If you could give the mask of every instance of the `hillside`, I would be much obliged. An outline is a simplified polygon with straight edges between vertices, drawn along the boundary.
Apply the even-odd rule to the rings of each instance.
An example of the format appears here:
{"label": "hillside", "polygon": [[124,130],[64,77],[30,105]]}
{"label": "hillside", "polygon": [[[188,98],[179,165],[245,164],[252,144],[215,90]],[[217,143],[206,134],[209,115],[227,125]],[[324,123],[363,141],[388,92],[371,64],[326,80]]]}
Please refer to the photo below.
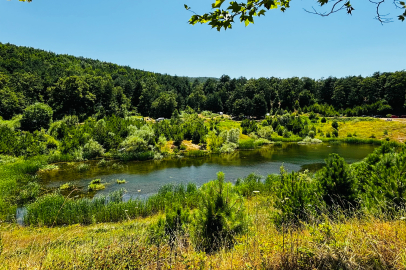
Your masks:
{"label": "hillside", "polygon": [[92,115],[98,118],[113,114],[123,116],[137,112],[144,116],[161,117],[170,117],[175,109],[183,110],[188,106],[197,111],[207,110],[215,112],[223,111],[237,116],[242,115],[264,116],[267,112],[278,113],[296,110],[307,112],[312,111],[327,116],[343,114],[348,116],[377,114],[384,115],[389,113],[404,114],[406,87],[406,71],[388,73],[374,73],[371,77],[351,76],[340,78],[331,77],[318,80],[296,77],[283,79],[274,77],[254,79],[234,78],[224,75],[219,79],[207,78],[192,78],[173,76],[148,72],[91,59],[57,54],[37,49],[16,46],[11,44],[0,44],[0,116],[5,119],[9,119],[16,115],[21,114],[26,107],[36,102],[48,103],[54,111],[57,120],[66,115],[77,115],[81,121]]}

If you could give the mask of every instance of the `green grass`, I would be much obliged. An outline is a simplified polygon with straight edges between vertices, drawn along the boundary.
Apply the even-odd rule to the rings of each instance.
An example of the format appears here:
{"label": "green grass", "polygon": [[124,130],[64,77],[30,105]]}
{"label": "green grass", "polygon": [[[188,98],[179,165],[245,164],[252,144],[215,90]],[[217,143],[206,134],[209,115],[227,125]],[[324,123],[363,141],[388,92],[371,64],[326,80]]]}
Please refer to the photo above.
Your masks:
{"label": "green grass", "polygon": [[[143,217],[155,214],[175,205],[181,205],[185,207],[192,208],[197,207],[199,194],[195,184],[190,184],[186,185],[180,184],[169,184],[160,188],[159,192],[145,200],[134,199],[124,202],[122,198],[126,190],[122,189],[111,193],[106,196],[98,196],[92,199],[84,198],[77,199],[67,198],[57,193],[49,194],[39,198],[34,203],[27,205],[27,214],[24,221],[27,225],[43,225],[48,226],[70,224],[89,224],[99,222],[115,222],[125,220],[129,218]],[[99,178],[93,184],[97,185],[101,182]]]}
{"label": "green grass", "polygon": [[28,159],[18,158],[6,158],[2,156],[3,161],[0,165],[0,220],[13,221],[17,206],[31,201],[40,194],[39,186],[37,182],[37,178],[35,177],[35,173],[46,164],[46,157],[42,156]]}

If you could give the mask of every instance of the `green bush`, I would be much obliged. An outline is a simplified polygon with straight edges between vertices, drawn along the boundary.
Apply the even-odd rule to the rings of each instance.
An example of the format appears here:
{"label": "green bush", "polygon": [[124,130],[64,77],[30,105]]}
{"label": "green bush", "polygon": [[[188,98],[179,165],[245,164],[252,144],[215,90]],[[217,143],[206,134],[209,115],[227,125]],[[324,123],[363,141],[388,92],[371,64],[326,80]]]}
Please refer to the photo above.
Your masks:
{"label": "green bush", "polygon": [[326,123],[327,121],[325,117],[324,116],[321,120],[321,123]]}
{"label": "green bush", "polygon": [[334,120],[335,121],[333,121],[331,126],[335,129],[338,130],[339,124],[338,126],[338,122]]}
{"label": "green bush", "polygon": [[318,172],[317,178],[320,185],[320,191],[326,204],[330,206],[337,205],[342,206],[346,208],[351,207],[355,207],[357,196],[358,194],[356,180],[352,175],[349,166],[342,157],[334,153],[329,155],[328,159],[325,160],[326,166]]}
{"label": "green bush", "polygon": [[261,127],[258,131],[258,133],[257,131],[259,137],[269,140],[273,139],[272,138],[273,130],[272,126],[265,126],[267,127]]}
{"label": "green bush", "polygon": [[42,103],[35,103],[35,104],[28,106],[24,111],[23,115],[21,119],[21,129],[29,131],[40,130],[41,128],[48,129],[52,121],[53,111],[51,107],[46,104]]}
{"label": "green bush", "polygon": [[279,211],[274,214],[274,221],[277,226],[281,226],[285,224],[299,225],[301,221],[306,221],[316,214],[319,209],[323,206],[323,204],[318,193],[317,184],[306,172],[300,173],[293,172],[289,174],[281,166],[281,172],[279,177],[272,177],[267,180],[269,186],[272,186],[276,196],[274,207]]}
{"label": "green bush", "polygon": [[105,150],[104,149],[99,143],[91,138],[84,146],[83,149],[83,155],[85,159],[91,159],[97,157],[103,156]]}
{"label": "green bush", "polygon": [[195,246],[198,250],[202,250],[208,253],[214,252],[222,248],[228,248],[232,247],[235,241],[235,237],[246,230],[247,226],[244,213],[244,200],[233,191],[233,186],[229,183],[224,183],[224,173],[220,172],[217,175],[217,180],[208,183],[202,186],[202,201],[195,214],[192,226],[192,240]]}

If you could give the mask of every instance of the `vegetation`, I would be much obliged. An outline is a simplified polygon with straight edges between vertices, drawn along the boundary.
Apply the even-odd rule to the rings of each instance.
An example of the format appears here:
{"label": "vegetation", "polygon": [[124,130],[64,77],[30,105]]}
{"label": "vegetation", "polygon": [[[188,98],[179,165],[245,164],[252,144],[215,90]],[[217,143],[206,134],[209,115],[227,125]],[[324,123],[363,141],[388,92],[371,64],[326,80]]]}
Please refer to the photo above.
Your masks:
{"label": "vegetation", "polygon": [[[379,253],[372,255],[349,242],[362,239],[363,230],[349,236],[351,226],[374,232],[374,223],[406,233],[398,221],[404,217],[406,149],[404,144],[406,133],[403,121],[388,121],[367,117],[338,117],[341,113],[350,116],[386,112],[401,113],[405,106],[406,72],[375,74],[370,78],[348,77],[343,79],[329,78],[317,81],[306,78],[232,79],[224,75],[218,80],[190,81],[186,78],[155,74],[92,60],[67,56],[0,43],[0,255],[1,260],[14,267],[18,260],[27,262],[27,267],[52,268],[112,268],[116,266],[140,268],[147,267],[147,261],[155,260],[157,268],[177,266],[214,267],[212,259],[224,254],[236,255],[236,260],[223,259],[218,265],[246,262],[243,267],[312,269],[321,263],[331,268],[346,266],[386,268],[392,256]],[[368,143],[382,146],[360,163],[349,165],[335,153],[326,159],[326,166],[313,175],[306,171],[287,173],[282,166],[279,175],[270,175],[265,178],[252,174],[238,180],[235,185],[225,182],[224,174],[219,172],[216,179],[197,188],[195,184],[162,186],[157,194],[144,198],[127,198],[123,189],[91,198],[71,195],[80,188],[68,182],[53,190],[41,189],[41,172],[60,169],[58,162],[78,162],[69,165],[79,172],[91,172],[92,166],[117,168],[130,160],[161,159],[165,157],[202,156],[212,153],[225,154],[238,150],[250,150],[267,144],[276,148],[281,142],[316,143]],[[48,243],[38,242],[39,247],[22,243],[20,252],[12,253],[13,224],[17,207],[25,207],[24,223],[33,227],[45,226],[44,230],[55,233],[54,226],[67,233],[63,226],[80,225],[98,244],[86,238],[59,242],[51,235]],[[107,185],[101,179],[93,179],[84,190],[93,196]],[[402,258],[405,254],[388,240],[383,246]],[[105,222],[119,222],[119,232],[113,232],[112,225],[96,225]],[[116,241],[109,242],[98,233],[122,237]],[[350,259],[349,250],[357,250],[360,261]],[[73,246],[84,248],[81,255],[76,257]],[[242,121],[233,121],[229,115],[214,112],[229,112]],[[288,252],[284,244],[289,242],[296,252]],[[390,265],[405,266],[398,259]],[[145,116],[166,117],[156,121]],[[396,238],[399,245],[406,246],[403,240]],[[115,184],[124,184],[126,180],[116,180]],[[246,259],[250,252],[258,257]],[[302,242],[293,242],[293,235]]]}
{"label": "vegetation", "polygon": [[[276,9],[284,12],[291,7],[291,1],[262,1],[248,0],[241,2],[231,1],[226,8],[225,0],[216,0],[210,5],[214,10],[210,12],[199,15],[195,11],[191,11],[195,14],[191,16],[189,23],[193,25],[197,23],[205,24],[206,23],[219,31],[224,27],[224,30],[231,29],[233,24],[235,23],[234,18],[239,17],[239,21],[244,23],[247,27],[251,22],[253,25],[255,16],[259,17],[264,15],[271,9]],[[313,2],[318,6],[327,6],[327,12],[319,11],[313,8],[313,10],[307,12],[319,15],[324,17],[340,11],[346,11],[346,13],[351,15],[355,9],[352,5],[352,2],[348,0],[344,1],[336,0],[317,0]],[[376,18],[380,23],[391,22],[391,18],[385,18],[386,15],[382,14],[383,7],[380,5],[385,2],[370,2],[374,6]],[[395,8],[399,8],[403,11],[398,16],[399,21],[404,21],[406,16],[406,6],[405,2],[393,3]],[[190,11],[192,9],[185,4],[185,9]]]}
{"label": "vegetation", "polygon": [[[57,193],[46,195],[27,205],[26,224],[49,226],[38,228],[27,228],[10,225],[1,228],[2,250],[0,257],[6,267],[12,267],[26,261],[31,268],[41,265],[46,269],[61,267],[67,268],[100,267],[114,268],[131,267],[145,267],[153,262],[155,268],[186,267],[245,267],[248,263],[252,267],[266,267],[273,270],[285,266],[291,269],[312,269],[320,264],[333,269],[338,267],[361,268],[375,267],[399,269],[405,267],[404,261],[393,259],[405,253],[404,202],[406,195],[403,191],[406,148],[401,144],[385,143],[363,161],[349,166],[340,157],[333,153],[326,161],[326,167],[314,175],[304,172],[287,173],[282,166],[280,175],[270,175],[266,178],[253,174],[238,180],[235,186],[224,182],[224,174],[220,172],[217,179],[198,188],[194,185],[165,185],[156,194],[145,200],[132,199],[123,202],[124,189],[92,199],[77,199],[67,198]],[[72,224],[81,224],[89,226],[78,226]],[[114,221],[120,223],[101,223]],[[373,243],[375,248],[369,248]]]}

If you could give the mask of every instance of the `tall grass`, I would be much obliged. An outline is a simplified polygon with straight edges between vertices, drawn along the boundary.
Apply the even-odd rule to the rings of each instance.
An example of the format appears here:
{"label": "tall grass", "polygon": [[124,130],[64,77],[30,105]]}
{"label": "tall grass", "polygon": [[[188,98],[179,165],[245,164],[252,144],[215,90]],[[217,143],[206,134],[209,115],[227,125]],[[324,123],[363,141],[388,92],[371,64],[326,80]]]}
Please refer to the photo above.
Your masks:
{"label": "tall grass", "polygon": [[14,219],[15,213],[18,205],[28,202],[32,200],[39,195],[39,187],[35,174],[40,168],[46,164],[46,157],[42,156],[27,159],[20,158],[14,159],[9,163],[0,164],[0,221],[3,220],[10,221]]}
{"label": "tall grass", "polygon": [[142,216],[149,216],[157,213],[175,205],[179,205],[188,208],[193,208],[197,206],[199,193],[198,190],[194,184],[185,185],[181,184],[175,185],[171,183],[160,188],[158,193],[144,200],[140,199],[131,199],[127,201],[123,201],[124,189],[119,190],[106,195],[99,196],[92,199],[86,198],[74,199],[65,197],[60,194],[55,193],[46,195],[38,199],[34,203],[27,205],[27,213],[24,219],[25,223],[31,225],[44,225],[48,226],[69,224],[90,224],[100,222],[115,222]]}

